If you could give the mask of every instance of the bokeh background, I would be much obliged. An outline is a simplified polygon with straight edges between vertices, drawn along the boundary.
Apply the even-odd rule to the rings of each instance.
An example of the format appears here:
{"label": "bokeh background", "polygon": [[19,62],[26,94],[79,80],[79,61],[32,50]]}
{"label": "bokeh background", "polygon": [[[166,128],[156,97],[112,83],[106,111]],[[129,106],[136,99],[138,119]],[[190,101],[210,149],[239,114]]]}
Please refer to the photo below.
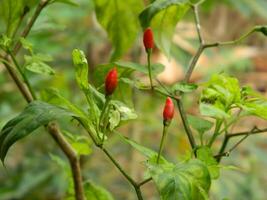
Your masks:
{"label": "bokeh background", "polygon": [[[77,0],[79,6],[71,6],[63,4],[54,4],[44,10],[34,26],[28,38],[34,45],[34,51],[44,54],[49,55],[54,59],[49,63],[57,73],[52,76],[44,76],[28,73],[36,91],[41,91],[49,87],[55,87],[66,97],[81,107],[86,107],[85,101],[75,82],[74,71],[71,58],[71,53],[74,48],[83,49],[86,53],[90,68],[90,78],[92,82],[101,82],[101,77],[94,78],[93,74],[98,65],[108,62],[112,47],[106,33],[97,22],[94,10],[93,0]],[[68,175],[67,160],[51,138],[41,127],[34,133],[16,143],[8,153],[6,161],[6,169],[0,164],[0,200],[43,200],[64,199],[68,189]],[[236,170],[226,168],[222,170],[220,179],[213,183],[211,191],[211,199],[220,200],[224,198],[246,200],[265,200],[267,195],[267,176],[266,172],[267,164],[267,135],[263,133],[249,138],[234,151],[229,158],[224,158],[222,165],[237,166]],[[250,85],[267,97],[267,38],[259,34],[254,34],[239,45],[209,49],[201,57],[192,78],[191,82],[202,82],[208,79],[213,73],[225,72],[239,78],[241,85]],[[257,24],[267,24],[267,0],[224,0],[220,1],[206,0],[200,8],[200,19],[205,40],[212,42],[233,40]],[[161,120],[161,114],[164,102],[162,97],[134,90],[124,91],[131,94],[132,104],[138,115],[138,120],[120,128],[120,132],[145,146],[157,150],[160,141],[162,125]],[[158,62],[165,65],[165,71],[159,75],[158,79],[167,84],[171,84],[182,79],[190,58],[196,53],[198,42],[192,12],[188,13],[176,28],[176,33],[173,39],[172,57],[170,60],[156,48],[153,55],[153,62]],[[107,188],[113,195],[116,200],[130,200],[136,198],[133,189],[102,153],[94,147],[89,146],[83,149],[87,155],[83,155],[81,159],[84,179],[88,179]],[[26,104],[4,68],[0,63],[0,127],[22,110]],[[143,179],[145,169],[143,164],[144,158],[137,152],[121,142],[116,134],[110,137],[107,147],[129,173],[139,180]],[[189,147],[188,142],[180,122],[180,118],[176,113],[174,121],[171,126],[164,153],[168,159],[176,162],[188,153]],[[142,44],[142,31],[140,27],[137,41],[121,60],[129,61],[146,64],[145,53]],[[234,131],[249,130],[255,126],[266,127],[267,122],[256,118],[248,118],[241,121],[234,127]],[[197,104],[199,91],[192,95],[188,95],[185,104],[188,112],[192,114],[198,113]],[[79,127],[68,121],[62,121],[61,126],[71,134],[86,137],[86,133]],[[143,187],[145,199],[154,200],[160,199],[153,184],[149,183]],[[5,26],[0,12],[0,33],[5,32]],[[22,58],[25,51],[18,55]],[[144,76],[142,81],[147,81]]]}

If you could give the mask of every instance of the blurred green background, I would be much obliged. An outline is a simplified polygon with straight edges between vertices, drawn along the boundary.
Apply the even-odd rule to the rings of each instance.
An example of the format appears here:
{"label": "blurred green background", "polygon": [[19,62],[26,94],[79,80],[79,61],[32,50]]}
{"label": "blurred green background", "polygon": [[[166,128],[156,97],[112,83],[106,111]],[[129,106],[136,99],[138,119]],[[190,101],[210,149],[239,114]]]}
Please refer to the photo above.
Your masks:
{"label": "blurred green background", "polygon": [[[85,107],[86,103],[75,82],[74,71],[71,58],[71,53],[74,48],[83,49],[87,56],[90,68],[90,78],[92,82],[98,83],[104,80],[94,79],[93,74],[98,65],[108,62],[112,50],[112,46],[105,32],[98,23],[95,15],[94,4],[92,0],[77,0],[78,6],[72,6],[64,4],[54,4],[45,9],[41,14],[27,39],[34,44],[34,51],[50,56],[54,59],[48,64],[56,71],[56,75],[48,76],[38,75],[29,72],[30,79],[36,91],[40,92],[45,89],[51,87],[59,88],[60,93],[81,107]],[[64,199],[68,191],[68,175],[67,160],[50,136],[45,132],[44,128],[40,128],[33,134],[16,143],[7,155],[6,168],[0,165],[0,200],[7,200],[23,199],[28,200],[41,200]],[[238,170],[223,169],[219,180],[213,183],[211,191],[211,199],[220,200],[224,198],[246,200],[265,200],[267,195],[267,175],[265,171],[267,164],[267,135],[261,134],[249,138],[233,152],[229,158],[224,158],[222,164],[237,166]],[[223,48],[217,48],[206,51],[199,61],[198,66],[192,77],[192,81],[199,82],[206,80],[214,73],[225,72],[237,76],[242,84],[250,85],[267,96],[267,40],[260,34],[255,34],[239,45]],[[226,0],[220,1],[206,0],[200,9],[200,17],[204,35],[207,41],[225,41],[235,39],[255,25],[260,24],[267,24],[267,0]],[[120,128],[120,132],[138,142],[157,150],[161,135],[161,112],[164,101],[162,97],[126,88],[126,93],[131,95],[131,99],[124,99],[127,103],[131,102],[138,115],[138,120]],[[181,80],[191,56],[195,53],[198,43],[194,25],[192,12],[188,12],[176,28],[176,33],[173,39],[174,44],[171,51],[172,58],[168,59],[157,49],[153,55],[153,62],[163,63],[167,68],[158,78],[168,85]],[[83,149],[87,155],[82,156],[83,177],[103,186],[111,192],[116,200],[130,200],[136,198],[131,186],[119,173],[105,156],[97,148]],[[0,63],[0,127],[17,114],[25,107],[26,103],[11,80],[4,67]],[[115,133],[107,145],[111,152],[136,179],[141,180],[144,175],[143,157],[137,152],[121,142]],[[189,148],[188,142],[180,122],[177,112],[172,125],[164,153],[169,160],[176,161],[186,155]],[[142,44],[142,31],[140,26],[137,38],[131,49],[120,59],[145,64],[145,54]],[[234,127],[234,131],[249,130],[255,125],[262,127],[267,126],[266,121],[253,118],[243,120]],[[67,121],[61,121],[61,127],[76,136],[86,136],[81,127],[75,126]],[[198,113],[197,106],[198,94],[187,96],[186,107],[189,113],[193,114]],[[143,187],[145,199],[154,200],[160,199],[153,184],[149,183]],[[5,32],[5,22],[0,12],[0,34]],[[22,51],[18,56],[21,62],[26,51]],[[32,9],[26,18],[33,14]],[[139,78],[146,81],[145,77]]]}

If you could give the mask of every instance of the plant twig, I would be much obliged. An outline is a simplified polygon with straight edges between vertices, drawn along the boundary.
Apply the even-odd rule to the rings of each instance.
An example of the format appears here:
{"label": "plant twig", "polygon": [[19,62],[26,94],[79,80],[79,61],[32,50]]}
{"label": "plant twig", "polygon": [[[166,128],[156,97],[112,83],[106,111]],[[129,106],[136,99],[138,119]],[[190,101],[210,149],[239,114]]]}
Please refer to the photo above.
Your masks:
{"label": "plant twig", "polygon": [[140,187],[145,184],[151,181],[153,179],[150,177],[140,182],[138,185]]}
{"label": "plant twig", "polygon": [[[33,15],[20,36],[21,37],[26,38],[28,35],[37,18],[38,18],[41,12],[46,6],[47,5],[48,5],[49,0],[40,0],[39,4],[38,4],[36,9]],[[13,50],[14,55],[16,55],[20,49],[21,48],[21,44],[19,40],[15,45],[14,49]]]}
{"label": "plant twig", "polygon": [[204,44],[205,42],[202,35],[201,31],[201,27],[200,22],[198,11],[198,5],[192,5],[192,8],[194,12],[194,16],[196,27],[197,32],[200,44]]}
{"label": "plant twig", "polygon": [[55,123],[49,123],[47,127],[48,131],[62,150],[67,157],[69,161],[71,168],[74,184],[74,188],[76,200],[83,200],[85,199],[84,195],[83,186],[82,176],[81,172],[80,161],[79,157],[76,152],[64,137],[59,128]]}
{"label": "plant twig", "polygon": [[[192,149],[194,150],[196,149],[196,145],[194,137],[188,122],[187,116],[184,110],[183,104],[181,100],[176,100],[176,101],[179,111],[182,121],[184,128],[190,143]],[[195,155],[195,150],[194,153]]]}
{"label": "plant twig", "polygon": [[80,124],[82,125],[89,135],[93,142],[95,146],[99,148],[111,161],[114,165],[128,181],[134,188],[136,192],[136,194],[138,198],[138,200],[143,200],[142,194],[140,189],[141,185],[137,184],[137,183],[122,167],[116,160],[109,152],[99,140],[95,136],[86,126],[81,120],[77,119]]}
{"label": "plant twig", "polygon": [[19,72],[19,73],[23,79],[29,90],[34,100],[36,99],[36,96],[28,79],[24,72],[23,72],[16,59],[12,52],[9,50],[8,49],[8,54],[9,54],[12,60],[16,67],[16,68]]}
{"label": "plant twig", "polygon": [[[255,134],[257,134],[267,132],[267,128],[263,129],[259,129],[255,127],[249,131],[233,133],[231,134],[226,134],[225,137],[223,141],[223,143],[219,152],[218,155],[213,156],[217,159],[218,162],[220,162],[221,158],[225,156],[229,156],[230,153],[240,144],[249,136]],[[237,136],[244,136],[234,145],[229,150],[225,152],[227,145],[231,138],[235,137],[239,137]]]}
{"label": "plant twig", "polygon": [[163,131],[160,143],[160,148],[159,149],[157,158],[156,162],[159,163],[163,148],[163,147],[166,137],[168,126],[164,125],[163,130]]}

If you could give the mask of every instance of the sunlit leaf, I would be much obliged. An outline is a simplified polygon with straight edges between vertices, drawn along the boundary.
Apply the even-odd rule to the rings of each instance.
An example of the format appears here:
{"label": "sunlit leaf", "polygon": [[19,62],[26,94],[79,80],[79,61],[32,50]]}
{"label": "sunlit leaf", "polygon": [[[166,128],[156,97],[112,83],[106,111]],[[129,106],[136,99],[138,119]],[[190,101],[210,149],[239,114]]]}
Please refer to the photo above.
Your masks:
{"label": "sunlit leaf", "polygon": [[84,90],[89,88],[88,77],[88,66],[86,58],[82,50],[74,49],[72,53],[72,57],[74,66],[75,68],[75,72],[76,80],[80,88]]}
{"label": "sunlit leaf", "polygon": [[86,198],[92,200],[114,200],[114,199],[110,193],[109,191],[108,191],[104,188],[91,182],[86,182],[84,186],[85,194]]}
{"label": "sunlit leaf", "polygon": [[161,200],[177,200],[175,199],[184,200],[204,200],[208,199],[208,193],[211,184],[211,180],[209,172],[205,164],[200,161],[201,160],[190,160],[186,162],[175,165],[171,163],[159,164],[148,162],[147,165],[150,174],[158,189],[160,194]]}

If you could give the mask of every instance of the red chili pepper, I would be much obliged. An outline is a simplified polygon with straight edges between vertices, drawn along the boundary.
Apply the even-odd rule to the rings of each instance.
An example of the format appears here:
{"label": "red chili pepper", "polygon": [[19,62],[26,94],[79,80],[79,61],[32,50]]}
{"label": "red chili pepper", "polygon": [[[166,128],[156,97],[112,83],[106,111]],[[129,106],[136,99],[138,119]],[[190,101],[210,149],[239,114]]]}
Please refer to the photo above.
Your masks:
{"label": "red chili pepper", "polygon": [[154,42],[153,33],[151,28],[147,28],[144,32],[143,37],[143,42],[146,49],[147,50],[149,49],[153,49],[154,47]]}
{"label": "red chili pepper", "polygon": [[165,106],[163,112],[164,125],[168,125],[171,121],[174,115],[174,105],[172,99],[169,97],[167,97],[165,104]]}
{"label": "red chili pepper", "polygon": [[106,96],[108,96],[112,94],[113,94],[113,93],[117,86],[118,81],[117,78],[118,80],[117,70],[118,69],[114,68],[110,70],[107,75],[105,81],[105,92]]}

